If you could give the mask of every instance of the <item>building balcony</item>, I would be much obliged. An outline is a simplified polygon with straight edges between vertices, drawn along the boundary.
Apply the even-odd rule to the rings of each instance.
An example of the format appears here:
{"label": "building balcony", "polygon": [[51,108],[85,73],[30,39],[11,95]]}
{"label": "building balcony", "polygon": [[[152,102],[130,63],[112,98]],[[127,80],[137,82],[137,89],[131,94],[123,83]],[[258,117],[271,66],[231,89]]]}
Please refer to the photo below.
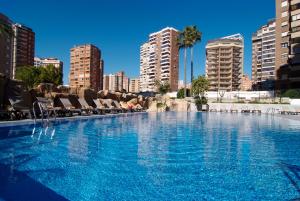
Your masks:
{"label": "building balcony", "polygon": [[300,38],[300,30],[299,32],[295,32],[291,34],[291,38],[293,39],[298,38]]}

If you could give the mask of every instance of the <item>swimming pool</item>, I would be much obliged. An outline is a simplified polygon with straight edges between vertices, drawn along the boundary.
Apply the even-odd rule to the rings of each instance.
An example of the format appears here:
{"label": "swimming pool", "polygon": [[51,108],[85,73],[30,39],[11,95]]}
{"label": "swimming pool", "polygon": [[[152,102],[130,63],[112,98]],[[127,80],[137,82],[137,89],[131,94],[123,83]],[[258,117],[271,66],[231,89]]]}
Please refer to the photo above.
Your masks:
{"label": "swimming pool", "polygon": [[57,122],[48,127],[36,126],[0,127],[0,200],[152,200],[288,200],[300,198],[300,122],[277,117],[261,115],[189,113],[154,113],[126,116]]}

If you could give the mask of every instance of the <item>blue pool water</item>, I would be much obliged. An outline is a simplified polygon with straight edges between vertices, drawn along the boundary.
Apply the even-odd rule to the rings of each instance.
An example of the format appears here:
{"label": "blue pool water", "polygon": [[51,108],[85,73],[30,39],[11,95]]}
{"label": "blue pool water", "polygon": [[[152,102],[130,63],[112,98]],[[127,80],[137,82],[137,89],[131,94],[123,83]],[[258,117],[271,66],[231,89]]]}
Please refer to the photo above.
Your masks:
{"label": "blue pool water", "polygon": [[300,122],[272,116],[231,114],[173,113],[154,114],[154,113],[109,118],[65,121],[52,124],[48,128],[41,126],[24,126],[0,128],[0,200],[131,200],[170,200],[174,201],[189,200],[292,200],[300,198]]}

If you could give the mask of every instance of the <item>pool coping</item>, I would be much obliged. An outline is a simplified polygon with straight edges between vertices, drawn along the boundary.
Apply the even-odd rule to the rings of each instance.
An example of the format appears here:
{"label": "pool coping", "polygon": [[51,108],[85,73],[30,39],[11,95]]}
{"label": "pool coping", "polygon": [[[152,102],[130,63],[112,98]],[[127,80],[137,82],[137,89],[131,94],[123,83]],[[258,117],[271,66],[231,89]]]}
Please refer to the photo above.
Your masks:
{"label": "pool coping", "polygon": [[[61,122],[78,120],[93,119],[97,119],[114,117],[131,116],[142,114],[147,114],[148,112],[136,112],[132,113],[121,113],[115,114],[95,115],[78,116],[66,117],[60,117],[56,118],[56,120],[52,118],[48,120],[51,122],[55,122],[56,121]],[[40,119],[37,119],[35,123],[34,120],[30,119],[24,119],[26,120],[6,121],[0,121],[0,128],[3,127],[23,126],[24,125],[31,125],[43,123],[44,122]],[[300,115],[289,115],[274,114],[268,116],[274,116],[283,118],[291,120],[300,121]],[[150,112],[151,113],[157,113],[155,112]],[[46,122],[46,120],[43,121]]]}
{"label": "pool coping", "polygon": [[[77,116],[67,117],[60,117],[56,118],[56,120],[53,118],[49,119],[49,122],[61,122],[79,120],[94,119],[98,119],[114,117],[133,116],[143,114],[147,114],[147,112],[135,112],[133,113],[120,113],[114,114],[96,115]],[[45,122],[47,122],[47,120],[42,121],[42,119],[37,119],[36,122],[32,119],[23,119],[25,120],[6,121],[0,121],[0,128],[3,127],[8,127],[19,126],[30,125],[39,124]]]}

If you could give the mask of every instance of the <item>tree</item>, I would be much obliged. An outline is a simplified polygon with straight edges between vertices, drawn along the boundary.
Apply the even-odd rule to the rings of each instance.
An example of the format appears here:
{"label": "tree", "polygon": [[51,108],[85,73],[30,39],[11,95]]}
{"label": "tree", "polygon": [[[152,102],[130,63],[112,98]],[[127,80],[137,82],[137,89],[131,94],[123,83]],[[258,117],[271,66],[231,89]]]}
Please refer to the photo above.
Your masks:
{"label": "tree", "polygon": [[162,95],[164,95],[170,91],[170,86],[169,82],[162,82],[158,80],[155,81],[155,86],[157,87],[157,91]]}
{"label": "tree", "polygon": [[184,95],[184,90],[182,87],[177,93],[177,97],[178,99],[182,99],[185,98]]}
{"label": "tree", "polygon": [[190,47],[191,59],[191,82],[193,82],[194,78],[194,70],[193,53],[193,49],[195,45],[199,42],[201,42],[202,37],[202,33],[198,30],[196,26],[192,26],[191,28],[191,32],[192,46]]}
{"label": "tree", "polygon": [[192,90],[193,90],[192,92],[194,95],[203,97],[205,92],[208,91],[209,87],[209,82],[206,78],[205,76],[199,76],[197,79],[193,80],[192,85]]}
{"label": "tree", "polygon": [[183,31],[179,33],[178,42],[179,50],[182,49],[184,49],[184,94],[185,98],[187,94],[186,85],[187,84],[186,81],[187,81],[186,74],[187,56],[187,48],[189,48],[191,47],[193,43],[193,40],[192,27],[190,26],[186,27],[185,27]]}
{"label": "tree", "polygon": [[61,70],[52,65],[48,65],[48,66],[40,68],[40,83],[51,83],[57,85],[61,85],[62,83],[62,75]]}
{"label": "tree", "polygon": [[287,90],[285,93],[284,92],[282,96],[284,97],[288,97],[292,99],[295,98],[300,98],[300,91],[295,89],[291,89]]}
{"label": "tree", "polygon": [[17,80],[22,80],[29,89],[33,88],[34,86],[38,85],[39,81],[40,70],[38,68],[29,66],[25,66],[27,67],[18,67],[16,70],[16,76],[15,76]]}
{"label": "tree", "polygon": [[16,79],[21,80],[25,83],[26,86],[30,89],[35,87],[41,83],[50,83],[56,85],[61,85],[62,83],[62,76],[61,69],[59,69],[52,65],[48,65],[50,66],[42,67],[36,67],[32,66],[22,67],[18,67],[16,70]]}

